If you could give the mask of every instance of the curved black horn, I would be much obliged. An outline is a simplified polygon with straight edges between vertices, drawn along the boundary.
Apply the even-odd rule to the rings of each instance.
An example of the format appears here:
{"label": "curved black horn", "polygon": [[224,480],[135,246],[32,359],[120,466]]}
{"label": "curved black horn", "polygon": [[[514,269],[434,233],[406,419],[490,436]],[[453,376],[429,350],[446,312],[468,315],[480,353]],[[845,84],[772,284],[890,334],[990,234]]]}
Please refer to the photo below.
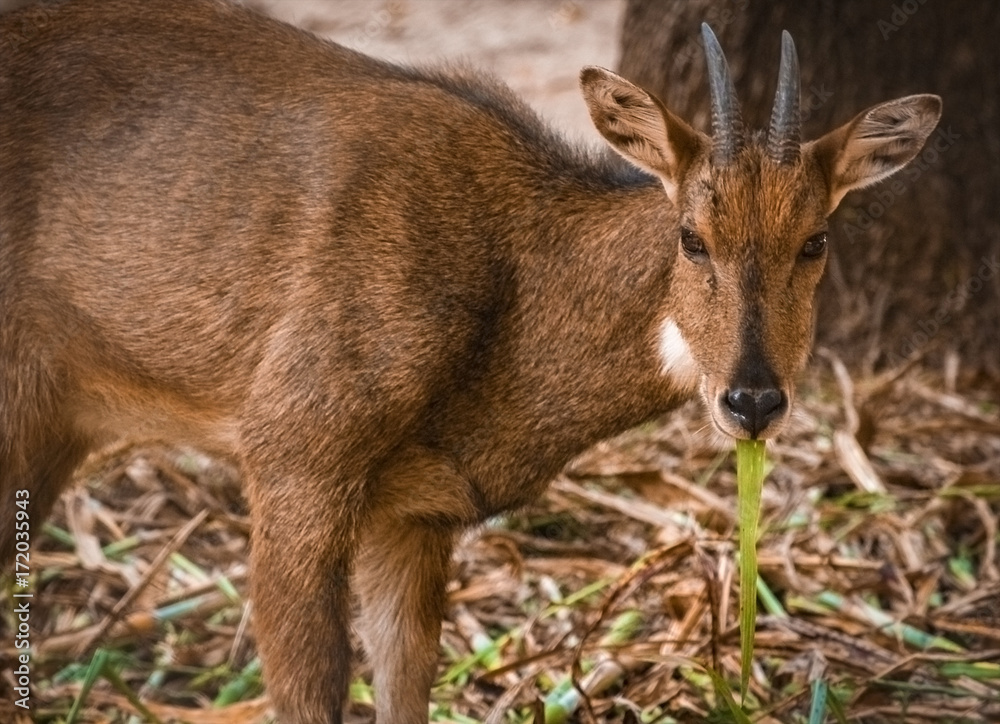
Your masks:
{"label": "curved black horn", "polygon": [[786,29],[782,34],[782,45],[778,84],[767,137],[767,151],[769,156],[779,164],[793,164],[799,159],[801,140],[800,113],[800,75],[797,55],[793,39]]}
{"label": "curved black horn", "polygon": [[723,165],[730,162],[738,150],[743,146],[744,134],[742,119],[727,61],[717,38],[706,22],[701,26],[705,49],[711,95],[713,141],[713,161]]}

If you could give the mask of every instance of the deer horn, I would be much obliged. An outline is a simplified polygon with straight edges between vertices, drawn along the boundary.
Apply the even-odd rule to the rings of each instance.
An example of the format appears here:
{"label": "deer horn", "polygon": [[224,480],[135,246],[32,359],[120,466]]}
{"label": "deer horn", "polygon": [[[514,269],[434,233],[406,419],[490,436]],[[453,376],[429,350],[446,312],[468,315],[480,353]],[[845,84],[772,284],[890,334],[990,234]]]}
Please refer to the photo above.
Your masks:
{"label": "deer horn", "polygon": [[717,38],[706,22],[701,26],[705,49],[711,94],[713,141],[713,160],[718,164],[724,165],[730,162],[743,145],[744,139],[743,123],[727,61]]}
{"label": "deer horn", "polygon": [[782,45],[778,84],[767,137],[767,152],[771,159],[780,164],[793,164],[799,159],[801,139],[800,112],[800,74],[795,44],[787,30],[782,32]]}

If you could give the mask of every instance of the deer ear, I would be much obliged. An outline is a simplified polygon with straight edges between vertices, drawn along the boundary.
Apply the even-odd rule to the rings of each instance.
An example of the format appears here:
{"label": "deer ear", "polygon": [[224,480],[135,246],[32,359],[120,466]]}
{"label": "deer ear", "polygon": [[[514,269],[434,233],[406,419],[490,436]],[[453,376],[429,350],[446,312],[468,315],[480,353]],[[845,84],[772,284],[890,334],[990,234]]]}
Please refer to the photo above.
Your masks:
{"label": "deer ear", "polygon": [[580,79],[583,95],[596,128],[614,149],[629,161],[661,178],[669,197],[674,201],[680,176],[693,158],[707,144],[708,140],[671,112],[653,95],[606,69],[591,66],[582,69]]}
{"label": "deer ear", "polygon": [[916,156],[935,127],[941,115],[942,103],[939,96],[927,94],[909,96],[886,102],[867,109],[843,126],[809,144],[809,150],[827,173],[830,192],[830,213],[837,206],[848,191],[870,185],[889,176],[902,168]]}

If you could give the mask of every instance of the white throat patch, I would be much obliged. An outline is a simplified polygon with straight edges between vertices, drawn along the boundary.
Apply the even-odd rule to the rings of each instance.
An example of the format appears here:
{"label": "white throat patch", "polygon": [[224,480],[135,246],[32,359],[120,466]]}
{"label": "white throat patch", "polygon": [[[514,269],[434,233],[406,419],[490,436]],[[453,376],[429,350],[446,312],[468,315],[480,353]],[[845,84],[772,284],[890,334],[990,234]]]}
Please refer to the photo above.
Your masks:
{"label": "white throat patch", "polygon": [[660,327],[659,338],[659,352],[662,364],[662,373],[682,388],[694,387],[698,384],[700,376],[698,367],[690,352],[689,347],[675,322],[668,317]]}

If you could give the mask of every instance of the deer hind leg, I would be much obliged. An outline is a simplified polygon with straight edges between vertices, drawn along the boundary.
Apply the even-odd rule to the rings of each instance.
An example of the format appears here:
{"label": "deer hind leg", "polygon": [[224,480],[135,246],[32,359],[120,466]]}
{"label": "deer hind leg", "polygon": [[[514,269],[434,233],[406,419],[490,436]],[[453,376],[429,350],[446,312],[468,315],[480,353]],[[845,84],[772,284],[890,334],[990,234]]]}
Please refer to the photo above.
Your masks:
{"label": "deer hind leg", "polygon": [[356,583],[361,599],[360,634],[374,670],[376,721],[380,724],[427,724],[428,702],[437,669],[441,623],[446,607],[446,590],[455,536],[461,525],[472,521],[476,516],[467,486],[445,462],[428,453],[412,450],[396,458],[396,463],[378,479],[377,502],[365,525],[357,562]]}

